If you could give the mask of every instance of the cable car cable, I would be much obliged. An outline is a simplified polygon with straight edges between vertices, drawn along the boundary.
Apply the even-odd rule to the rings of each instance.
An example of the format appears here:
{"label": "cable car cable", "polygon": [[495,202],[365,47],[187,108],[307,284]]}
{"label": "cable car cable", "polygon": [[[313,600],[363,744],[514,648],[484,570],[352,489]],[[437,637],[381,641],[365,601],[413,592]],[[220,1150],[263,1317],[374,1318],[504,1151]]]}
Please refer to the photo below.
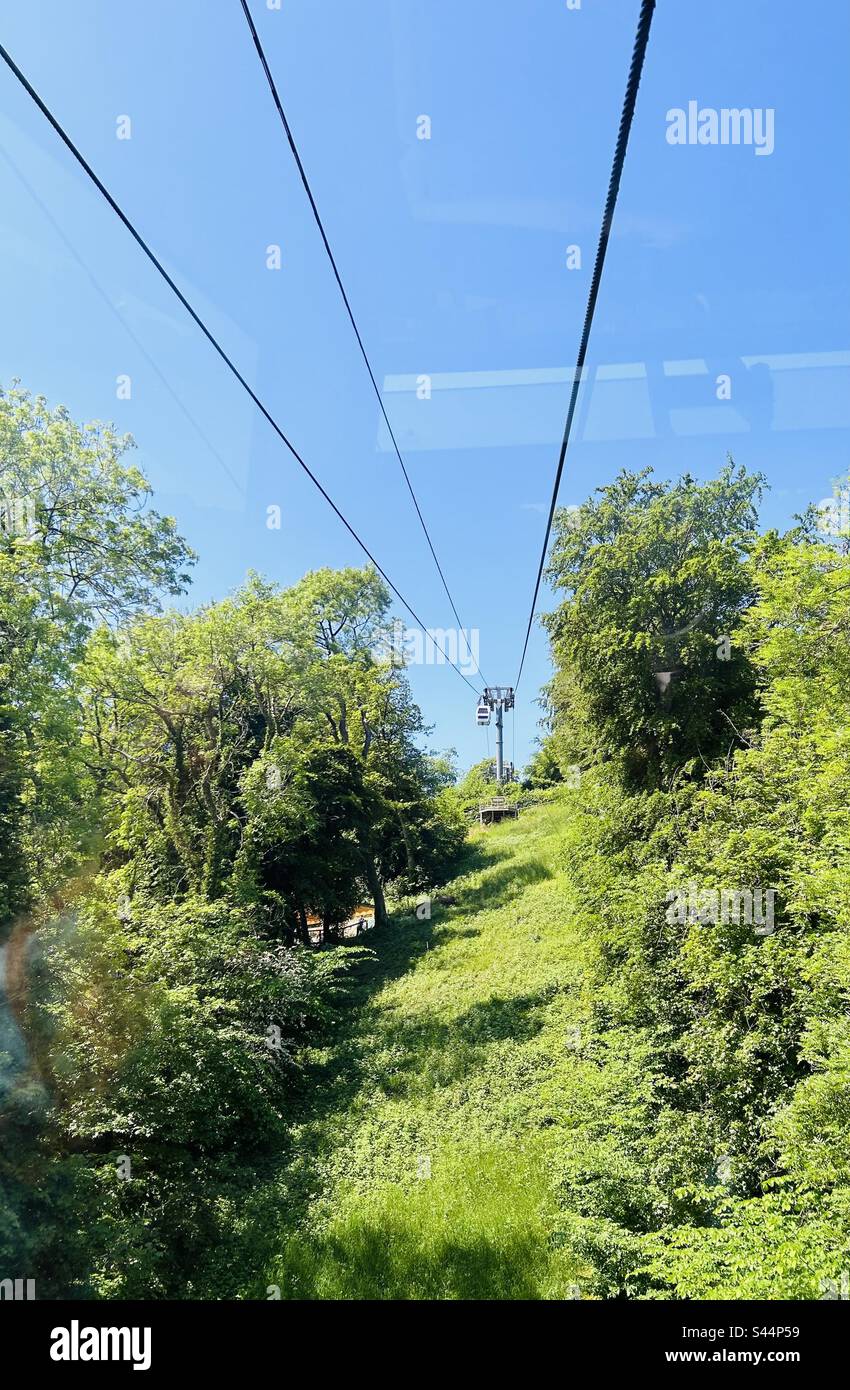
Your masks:
{"label": "cable car cable", "polygon": [[233,484],[238,495],[242,497],[242,488],[226,462],[150,354],[127,320],[122,315],[87,263],[76,249],[63,228],[50,211],[6,149],[2,149],[0,153],[4,159],[85,275],[114,318],[120,323],[137,350],[158,378],[174,402]]}
{"label": "cable car cable", "polygon": [[648,40],[656,0],[641,0],[641,6],[607,195],[574,376],[563,438],[558,461],[545,533],[515,688],[519,685],[526,655],[540,587],[566,454],[569,443],[579,387],[583,374],[588,344],[625,157]]}
{"label": "cable car cable", "polygon": [[[423,622],[386,573],[283,431],[281,427],[237,367],[124,212],[4,47],[0,43],[0,55],[93,183],[179,300],[196,324],[279,437],[395,595],[421,628],[425,630]],[[432,637],[435,647],[475,694],[477,689]]]}
{"label": "cable car cable", "polygon": [[[380,390],[345,288],[309,182],[247,1],[241,0],[242,8],[277,111],[294,159],[328,258],[353,330],[396,455],[423,531],[460,632],[465,631],[431,538],[386,410]],[[487,685],[476,659],[473,655],[478,673]]]}

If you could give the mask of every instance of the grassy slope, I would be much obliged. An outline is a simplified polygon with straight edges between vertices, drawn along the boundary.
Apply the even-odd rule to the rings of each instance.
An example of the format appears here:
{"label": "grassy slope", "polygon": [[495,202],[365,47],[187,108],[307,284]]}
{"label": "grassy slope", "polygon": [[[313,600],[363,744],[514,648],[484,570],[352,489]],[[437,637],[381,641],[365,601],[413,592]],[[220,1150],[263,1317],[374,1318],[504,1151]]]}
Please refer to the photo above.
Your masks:
{"label": "grassy slope", "polygon": [[564,807],[552,803],[473,837],[468,872],[444,890],[456,904],[435,910],[431,921],[398,920],[375,939],[376,960],[360,966],[352,1005],[326,1052],[314,1056],[304,1085],[305,1110],[277,1196],[287,1214],[268,1280],[281,1286],[283,1298],[565,1298],[583,1273],[560,1246],[552,1179],[560,1152],[575,1126],[588,1124],[599,1104],[598,1068],[580,1057],[581,944],[570,927],[563,863]]}

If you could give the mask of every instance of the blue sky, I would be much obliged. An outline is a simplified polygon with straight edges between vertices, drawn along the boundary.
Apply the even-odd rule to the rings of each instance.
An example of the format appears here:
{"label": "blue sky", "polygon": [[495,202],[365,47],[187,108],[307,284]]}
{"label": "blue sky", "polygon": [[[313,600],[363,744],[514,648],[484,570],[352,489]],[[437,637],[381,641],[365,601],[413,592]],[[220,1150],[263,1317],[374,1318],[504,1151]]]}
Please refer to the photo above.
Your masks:
{"label": "blue sky", "polygon": [[[364,0],[284,0],[278,12],[257,0],[251,6],[418,495],[464,623],[479,632],[481,668],[494,685],[515,680],[639,8],[637,0],[522,0]],[[560,501],[575,504],[625,466],[711,476],[727,454],[770,478],[764,522],[781,525],[847,470],[850,433],[848,74],[850,7],[840,0],[717,0],[710,5],[659,0]],[[143,6],[95,0],[30,0],[3,6],[2,40],[426,623],[448,629],[454,622],[401,476],[266,87],[238,0],[147,0]],[[316,566],[360,563],[361,554],[8,72],[0,71],[0,382],[15,377],[84,420],[105,419],[132,433],[161,510],[171,512],[200,555],[191,601],[223,596],[253,567],[286,585]],[[448,667],[422,664],[409,672],[438,748],[455,746],[464,765],[488,752],[470,691]],[[765,157],[750,146],[670,146],[665,114],[694,100],[702,107],[773,108],[776,149]],[[516,708],[516,762],[526,760],[536,733],[536,696],[549,671],[544,635],[535,631]],[[131,377],[132,399],[116,399],[116,377]],[[268,245],[281,245],[281,270],[266,268]],[[731,377],[731,401],[716,399],[719,374]],[[416,379],[431,376],[431,400],[417,400]],[[581,247],[582,269],[567,269],[567,246]],[[281,529],[266,528],[268,506],[281,507]],[[416,139],[419,116],[431,117],[431,139]],[[116,138],[118,117],[131,117],[131,139]]]}

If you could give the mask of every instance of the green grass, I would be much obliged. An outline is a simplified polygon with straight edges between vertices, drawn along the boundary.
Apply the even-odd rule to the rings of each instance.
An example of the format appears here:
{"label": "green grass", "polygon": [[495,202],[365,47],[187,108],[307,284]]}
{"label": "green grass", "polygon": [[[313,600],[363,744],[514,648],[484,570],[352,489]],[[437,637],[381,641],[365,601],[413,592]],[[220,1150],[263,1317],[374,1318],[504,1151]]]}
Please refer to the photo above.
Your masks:
{"label": "green grass", "polygon": [[275,1182],[275,1203],[280,1219],[279,1257],[270,1263],[266,1280],[290,1298],[538,1299],[571,1297],[584,1272],[560,1241],[555,1176],[566,1139],[598,1102],[579,1051],[582,973],[580,941],[571,929],[562,861],[564,806],[552,803],[472,837],[467,873],[443,890],[456,904],[434,909],[430,922],[400,917],[373,938],[375,957],[359,966],[349,1008],[328,1047],[310,1058],[289,1157]]}

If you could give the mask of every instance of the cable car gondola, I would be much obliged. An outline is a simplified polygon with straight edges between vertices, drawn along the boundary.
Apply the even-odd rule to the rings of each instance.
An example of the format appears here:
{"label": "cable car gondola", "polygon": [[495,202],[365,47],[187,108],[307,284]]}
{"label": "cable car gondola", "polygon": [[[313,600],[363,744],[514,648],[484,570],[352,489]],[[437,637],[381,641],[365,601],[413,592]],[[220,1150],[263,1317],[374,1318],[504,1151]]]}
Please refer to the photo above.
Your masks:
{"label": "cable car gondola", "polygon": [[482,699],[477,706],[477,724],[480,726],[485,726],[490,724],[491,716],[491,712],[490,707],[485,700]]}

